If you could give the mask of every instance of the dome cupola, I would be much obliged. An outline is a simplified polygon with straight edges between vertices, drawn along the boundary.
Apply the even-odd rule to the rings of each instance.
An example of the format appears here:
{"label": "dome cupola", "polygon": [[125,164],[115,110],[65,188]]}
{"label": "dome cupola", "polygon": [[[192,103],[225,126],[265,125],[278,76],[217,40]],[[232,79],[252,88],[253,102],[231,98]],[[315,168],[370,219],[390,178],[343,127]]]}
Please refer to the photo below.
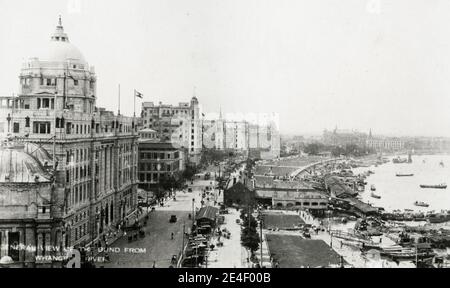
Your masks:
{"label": "dome cupola", "polygon": [[51,35],[51,39],[48,46],[44,48],[43,55],[37,58],[42,61],[57,62],[70,62],[84,64],[86,63],[84,57],[78,48],[70,42],[67,33],[65,33],[61,18],[60,16],[55,32]]}

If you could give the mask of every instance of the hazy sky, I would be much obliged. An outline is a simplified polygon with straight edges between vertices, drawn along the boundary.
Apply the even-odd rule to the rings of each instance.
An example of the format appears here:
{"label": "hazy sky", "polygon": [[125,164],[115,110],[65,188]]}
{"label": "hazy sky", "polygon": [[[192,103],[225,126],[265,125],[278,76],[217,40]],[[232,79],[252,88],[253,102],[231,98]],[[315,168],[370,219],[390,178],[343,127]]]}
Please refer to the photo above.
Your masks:
{"label": "hazy sky", "polygon": [[133,88],[145,94],[145,101],[163,102],[173,104],[189,101],[196,85],[197,96],[206,112],[218,111],[221,105],[223,112],[279,112],[281,131],[287,133],[320,132],[326,128],[358,129],[367,132],[371,127],[375,134],[422,135],[450,135],[450,1],[444,0],[307,0],[220,0],[68,0],[0,0],[0,96],[18,92],[18,77],[22,61],[30,56],[35,56],[49,39],[56,26],[58,15],[62,14],[64,27],[71,40],[82,52],[89,64],[95,66],[98,79],[98,105],[117,111],[117,84],[122,86],[122,112],[131,115],[133,111]]}

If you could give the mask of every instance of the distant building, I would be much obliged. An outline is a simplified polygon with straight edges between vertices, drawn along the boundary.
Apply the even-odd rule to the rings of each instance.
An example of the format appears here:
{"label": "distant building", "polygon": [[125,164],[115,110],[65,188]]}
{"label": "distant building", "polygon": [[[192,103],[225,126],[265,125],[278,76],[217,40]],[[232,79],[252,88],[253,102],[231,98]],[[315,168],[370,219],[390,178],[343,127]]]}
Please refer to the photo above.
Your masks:
{"label": "distant building", "polygon": [[411,150],[419,151],[440,152],[446,152],[450,151],[450,138],[438,137],[405,137],[401,139],[405,141],[405,148]]}
{"label": "distant building", "polygon": [[183,155],[181,150],[168,142],[156,142],[151,139],[143,139],[139,141],[139,169],[138,173],[139,181],[139,187],[146,189],[150,189],[159,184],[161,179],[180,176],[178,175],[183,169]]}
{"label": "distant building", "polygon": [[142,110],[141,114],[144,128],[149,128],[155,130],[159,139],[165,142],[171,142],[173,145],[186,150],[187,154],[192,162],[198,163],[202,147],[202,119],[201,119],[199,103],[197,98],[193,97],[189,103],[181,103],[177,106],[174,106],[160,103],[156,105],[152,102],[144,102],[142,105]]}
{"label": "distant building", "polygon": [[352,130],[339,130],[336,128],[332,131],[325,130],[323,134],[323,141],[325,145],[336,146],[344,146],[352,144],[364,146],[366,144],[367,134]]}
{"label": "distant building", "polygon": [[255,194],[253,190],[251,190],[245,185],[241,182],[238,182],[233,185],[229,185],[231,186],[224,190],[223,194],[224,204],[228,206],[232,206],[233,204],[242,205],[253,205],[255,200]]}
{"label": "distant building", "polygon": [[254,190],[256,199],[277,208],[290,209],[307,209],[317,215],[322,215],[328,206],[328,197],[324,192],[316,190],[311,186],[301,181],[297,181],[277,180],[270,176],[255,176],[252,180],[252,187]]}
{"label": "distant building", "polygon": [[139,139],[142,140],[148,140],[158,142],[160,141],[160,137],[159,139],[158,134],[155,130],[148,128],[147,129],[143,129],[139,130]]}
{"label": "distant building", "polygon": [[378,152],[385,151],[395,151],[404,150],[405,148],[405,142],[399,138],[389,137],[372,137],[372,135],[370,135],[368,139],[366,141],[366,147],[374,150]]}
{"label": "distant building", "polygon": [[280,157],[281,143],[280,135],[278,129],[274,123],[268,123],[263,125],[254,123],[247,121],[235,121],[223,119],[221,114],[218,119],[206,120],[203,123],[203,142],[205,147],[214,149],[247,153],[251,157],[265,159],[271,159]]}
{"label": "distant building", "polygon": [[236,151],[247,152],[249,147],[248,123],[244,121],[228,121],[221,119],[211,120],[204,121],[203,127],[204,132],[203,139],[205,147],[219,150]]}

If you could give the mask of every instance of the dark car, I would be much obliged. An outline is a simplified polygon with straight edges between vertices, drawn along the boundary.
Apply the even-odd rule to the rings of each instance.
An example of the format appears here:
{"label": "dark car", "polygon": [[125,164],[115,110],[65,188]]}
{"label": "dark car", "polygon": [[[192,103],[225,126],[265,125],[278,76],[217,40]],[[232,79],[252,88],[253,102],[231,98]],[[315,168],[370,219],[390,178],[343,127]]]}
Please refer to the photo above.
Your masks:
{"label": "dark car", "polygon": [[188,192],[191,193],[193,192],[192,188],[188,188]]}
{"label": "dark car", "polygon": [[175,215],[171,215],[170,219],[169,220],[170,223],[174,223],[177,222],[177,216]]}

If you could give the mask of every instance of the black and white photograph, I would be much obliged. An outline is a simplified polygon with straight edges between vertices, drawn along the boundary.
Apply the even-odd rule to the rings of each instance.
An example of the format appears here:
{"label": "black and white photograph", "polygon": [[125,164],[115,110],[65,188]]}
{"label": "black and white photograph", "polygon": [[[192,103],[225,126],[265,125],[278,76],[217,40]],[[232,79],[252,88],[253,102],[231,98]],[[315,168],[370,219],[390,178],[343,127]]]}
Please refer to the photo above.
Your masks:
{"label": "black and white photograph", "polygon": [[[450,159],[450,0],[38,0],[0,0],[0,268],[75,269],[147,268],[149,273],[163,269],[174,271],[173,282],[215,287],[217,283],[273,283],[276,268],[450,268]],[[216,278],[206,271],[229,271]]]}

